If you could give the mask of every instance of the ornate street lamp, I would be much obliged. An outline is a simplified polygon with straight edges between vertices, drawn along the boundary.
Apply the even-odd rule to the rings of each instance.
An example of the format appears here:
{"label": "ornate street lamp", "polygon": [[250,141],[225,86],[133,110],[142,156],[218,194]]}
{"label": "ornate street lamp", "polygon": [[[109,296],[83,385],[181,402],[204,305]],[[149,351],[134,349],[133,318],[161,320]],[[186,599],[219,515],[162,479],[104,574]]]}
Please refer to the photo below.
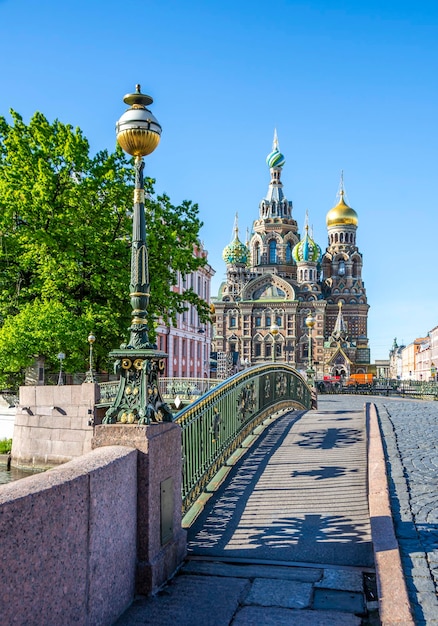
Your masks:
{"label": "ornate street lamp", "polygon": [[90,333],[87,338],[89,345],[89,368],[86,375],[85,380],[86,383],[95,383],[96,379],[93,372],[93,345],[95,341],[95,336],[91,333]]}
{"label": "ornate street lamp", "polygon": [[62,385],[64,384],[63,379],[62,367],[63,361],[65,358],[65,354],[60,352],[57,356],[58,361],[59,359],[60,365],[58,380],[58,385]]}
{"label": "ornate street lamp", "polygon": [[313,384],[314,380],[314,373],[312,357],[312,330],[315,325],[315,319],[310,312],[305,321],[305,323],[308,329],[308,368],[306,372],[309,383]]}
{"label": "ornate street lamp", "polygon": [[273,336],[273,348],[272,359],[275,363],[276,361],[276,339],[279,332],[279,326],[275,323],[273,323],[270,328],[271,333]]}
{"label": "ornate street lamp", "polygon": [[116,125],[117,141],[124,151],[135,157],[135,179],[131,257],[130,297],[132,310],[129,343],[121,345],[119,350],[112,351],[109,355],[115,358],[115,371],[120,375],[118,392],[115,401],[107,411],[103,422],[107,424],[115,423],[146,424],[153,422],[172,421],[172,415],[169,407],[162,400],[158,384],[158,373],[164,371],[164,359],[168,356],[163,352],[156,350],[156,346],[149,341],[148,328],[149,277],[146,235],[144,178],[143,173],[144,166],[143,157],[153,152],[160,141],[161,127],[155,117],[146,107],[153,102],[152,97],[141,93],[140,85],[136,85],[136,92],[125,96],[123,101],[131,107],[121,116]]}

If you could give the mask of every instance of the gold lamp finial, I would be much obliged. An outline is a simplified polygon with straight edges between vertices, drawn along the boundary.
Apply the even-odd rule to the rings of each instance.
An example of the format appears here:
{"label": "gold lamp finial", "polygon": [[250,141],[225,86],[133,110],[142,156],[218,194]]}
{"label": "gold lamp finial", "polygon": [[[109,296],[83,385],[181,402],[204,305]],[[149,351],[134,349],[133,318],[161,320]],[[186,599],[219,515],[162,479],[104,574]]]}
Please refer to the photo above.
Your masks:
{"label": "gold lamp finial", "polygon": [[140,84],[136,84],[135,93],[125,95],[123,101],[131,107],[124,113],[116,124],[116,131],[117,141],[124,151],[133,156],[138,157],[143,157],[153,152],[158,145],[161,135],[161,127],[154,115],[146,107],[154,102],[152,97],[141,93],[141,88]]}

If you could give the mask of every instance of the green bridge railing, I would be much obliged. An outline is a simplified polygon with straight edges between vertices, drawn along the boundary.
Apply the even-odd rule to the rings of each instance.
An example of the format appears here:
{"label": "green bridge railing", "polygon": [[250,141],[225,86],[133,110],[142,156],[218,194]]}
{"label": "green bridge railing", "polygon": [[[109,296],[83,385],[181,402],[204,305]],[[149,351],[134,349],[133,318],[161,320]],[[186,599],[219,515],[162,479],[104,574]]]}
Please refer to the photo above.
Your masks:
{"label": "green bridge railing", "polygon": [[267,363],[249,368],[227,379],[174,416],[174,421],[182,426],[183,469],[183,513],[187,512],[213,477],[254,428],[271,414],[277,411],[290,408],[310,409],[312,405],[312,393],[310,388],[298,372],[289,365],[280,363]]}

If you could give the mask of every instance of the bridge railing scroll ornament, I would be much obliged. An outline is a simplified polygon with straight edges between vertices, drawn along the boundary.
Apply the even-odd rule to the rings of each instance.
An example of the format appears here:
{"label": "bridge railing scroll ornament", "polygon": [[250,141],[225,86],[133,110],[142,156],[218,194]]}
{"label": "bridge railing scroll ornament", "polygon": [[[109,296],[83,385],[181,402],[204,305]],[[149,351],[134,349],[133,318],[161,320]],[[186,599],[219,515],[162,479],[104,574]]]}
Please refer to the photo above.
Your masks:
{"label": "bridge railing scroll ornament", "polygon": [[304,410],[312,408],[312,388],[304,378],[290,365],[276,362],[257,365],[244,370],[222,382],[177,414],[174,419],[182,427],[183,473],[182,485],[183,513],[188,511],[218,471],[256,427],[276,413],[292,409],[300,409]]}
{"label": "bridge railing scroll ornament", "polygon": [[136,93],[125,95],[124,102],[130,106],[116,124],[117,141],[123,150],[135,158],[135,178],[131,259],[130,297],[132,310],[129,342],[110,352],[110,356],[115,359],[115,371],[119,376],[119,384],[117,393],[103,420],[103,424],[149,424],[153,422],[172,422],[172,414],[167,404],[163,401],[160,391],[158,381],[159,374],[164,372],[166,353],[157,350],[155,345],[150,342],[148,332],[149,275],[145,212],[144,165],[143,157],[153,152],[159,143],[161,134],[161,126],[147,107],[153,102],[151,97],[140,92],[140,85],[136,85]]}

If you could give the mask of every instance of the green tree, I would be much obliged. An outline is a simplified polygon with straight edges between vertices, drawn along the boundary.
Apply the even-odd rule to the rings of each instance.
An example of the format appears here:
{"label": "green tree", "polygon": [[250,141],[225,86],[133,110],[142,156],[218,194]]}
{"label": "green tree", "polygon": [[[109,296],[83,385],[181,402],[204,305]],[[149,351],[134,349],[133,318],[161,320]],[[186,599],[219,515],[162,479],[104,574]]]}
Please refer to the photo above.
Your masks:
{"label": "green tree", "polygon": [[[12,125],[0,116],[0,385],[6,385],[8,376],[21,371],[31,363],[34,355],[43,354],[50,365],[57,366],[56,354],[61,351],[66,354],[65,371],[86,370],[88,349],[87,336],[91,330],[96,336],[95,355],[98,365],[107,367],[107,352],[127,339],[131,313],[129,297],[131,210],[133,199],[133,165],[118,146],[113,154],[104,150],[91,157],[88,142],[81,131],[56,120],[51,124],[41,113],[35,113],[27,126],[17,112],[11,111]],[[187,274],[206,262],[192,254],[199,241],[200,222],[197,205],[187,201],[174,207],[166,195],[148,200],[146,204],[151,292],[149,311],[152,335],[153,322],[161,316],[173,318],[190,303],[197,307],[202,320],[208,319],[208,306],[191,289],[180,295],[171,289],[178,273]],[[148,192],[153,196],[153,180],[147,180]]]}

